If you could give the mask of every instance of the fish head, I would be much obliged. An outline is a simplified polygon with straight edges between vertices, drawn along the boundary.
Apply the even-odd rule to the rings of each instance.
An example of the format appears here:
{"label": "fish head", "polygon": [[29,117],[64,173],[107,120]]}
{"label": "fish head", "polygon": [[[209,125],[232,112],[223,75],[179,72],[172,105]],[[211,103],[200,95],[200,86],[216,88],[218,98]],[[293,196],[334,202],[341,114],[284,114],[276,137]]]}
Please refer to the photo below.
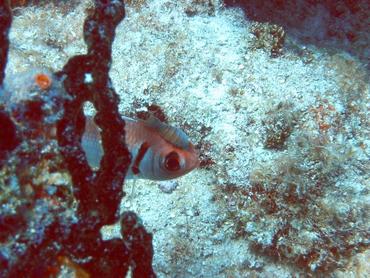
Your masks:
{"label": "fish head", "polygon": [[176,178],[184,175],[188,173],[199,166],[199,157],[198,153],[186,134],[180,129],[159,121],[156,117],[152,117],[147,120],[134,122],[129,120],[127,121],[129,129],[126,134],[131,134],[128,141],[131,142],[132,147],[130,149],[133,159],[130,171],[126,177],[134,177],[155,180],[167,180]]}

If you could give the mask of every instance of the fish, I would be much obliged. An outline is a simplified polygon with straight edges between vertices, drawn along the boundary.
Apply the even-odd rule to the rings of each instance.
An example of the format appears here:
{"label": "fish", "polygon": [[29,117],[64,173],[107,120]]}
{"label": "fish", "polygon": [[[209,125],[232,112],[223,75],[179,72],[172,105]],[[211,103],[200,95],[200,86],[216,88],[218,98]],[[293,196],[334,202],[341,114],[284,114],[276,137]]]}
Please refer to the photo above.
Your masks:
{"label": "fish", "polygon": [[[134,119],[123,116],[122,117],[125,122],[125,142],[131,155],[131,162],[127,173],[126,174],[126,179],[134,179],[132,178],[155,180],[159,181],[164,180],[175,179],[188,173],[199,166],[200,162],[198,153],[186,134],[181,129],[174,127],[162,122],[154,116],[150,116],[148,120]],[[104,153],[101,143],[101,138],[99,129],[90,115],[86,117],[85,131],[82,137],[81,143],[82,147],[85,152],[88,163],[94,169],[98,168],[102,157]]]}

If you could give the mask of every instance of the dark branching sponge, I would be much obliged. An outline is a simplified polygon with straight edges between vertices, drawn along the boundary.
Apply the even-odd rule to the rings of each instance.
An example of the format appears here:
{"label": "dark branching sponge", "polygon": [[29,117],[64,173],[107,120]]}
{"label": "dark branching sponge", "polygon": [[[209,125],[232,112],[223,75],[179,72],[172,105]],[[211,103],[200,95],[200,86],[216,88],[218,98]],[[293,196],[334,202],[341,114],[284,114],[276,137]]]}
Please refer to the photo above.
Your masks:
{"label": "dark branching sponge", "polygon": [[[122,241],[116,241],[103,242],[100,238],[100,228],[105,225],[114,223],[117,219],[117,214],[121,198],[123,198],[122,185],[130,160],[130,155],[125,145],[124,122],[120,116],[118,109],[119,98],[114,90],[110,79],[108,75],[111,62],[111,49],[116,27],[125,15],[123,1],[111,0],[113,1],[95,1],[96,8],[93,14],[87,18],[84,24],[84,39],[88,47],[88,54],[74,57],[69,60],[58,76],[65,77],[64,85],[66,90],[72,97],[64,106],[65,116],[58,125],[58,140],[64,157],[72,177],[76,196],[80,201],[78,211],[85,228],[98,239],[98,244],[102,249],[102,253],[98,252],[94,261],[86,266],[90,273],[107,274],[125,273],[131,261],[135,261],[136,270],[134,272],[147,274],[139,277],[155,277],[151,265],[152,254],[151,237],[143,228],[134,231],[138,232],[135,236],[131,234],[130,238],[140,239],[151,238],[143,244],[149,246],[148,253],[140,262],[134,257],[135,250],[126,249]],[[93,103],[97,112],[95,118],[96,124],[100,127],[104,152],[100,167],[94,177],[92,173],[80,144],[84,119],[82,107],[85,100]],[[113,262],[112,269],[105,273],[100,272],[106,267],[108,257]],[[92,82],[86,83],[86,76],[92,77]]]}
{"label": "dark branching sponge", "polygon": [[[58,125],[58,141],[74,183],[76,197],[80,200],[79,212],[85,219],[94,214],[91,225],[102,225],[111,224],[118,219],[116,213],[123,195],[121,187],[130,161],[129,153],[124,144],[124,123],[118,111],[118,97],[113,88],[108,75],[111,59],[111,46],[115,33],[115,28],[124,16],[124,6],[122,1],[96,1],[96,8],[93,14],[87,18],[84,24],[84,38],[89,50],[86,55],[76,56],[70,59],[58,76],[65,78],[64,84],[66,91],[73,97],[64,105],[65,115]],[[82,107],[85,101],[92,101],[97,111],[95,121],[102,131],[102,143],[104,150],[101,166],[94,179],[80,143],[84,125],[84,117]],[[92,77],[92,82],[86,83],[86,76]],[[101,204],[96,207],[96,201]],[[95,207],[92,212],[91,207]]]}
{"label": "dark branching sponge", "polygon": [[16,147],[20,142],[19,138],[17,136],[17,132],[16,127],[15,125],[6,112],[1,109],[0,112],[0,128],[1,132],[0,141],[0,159],[2,159],[5,154],[5,152],[14,150]]}

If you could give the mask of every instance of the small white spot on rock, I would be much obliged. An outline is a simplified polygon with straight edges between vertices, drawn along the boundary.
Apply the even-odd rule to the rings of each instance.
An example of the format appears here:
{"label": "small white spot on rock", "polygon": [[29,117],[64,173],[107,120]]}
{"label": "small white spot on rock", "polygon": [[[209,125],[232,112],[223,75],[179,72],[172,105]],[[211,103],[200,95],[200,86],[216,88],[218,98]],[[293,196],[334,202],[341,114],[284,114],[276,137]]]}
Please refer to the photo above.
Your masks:
{"label": "small white spot on rock", "polygon": [[158,186],[159,188],[162,192],[170,194],[171,193],[177,188],[179,184],[178,183],[176,180],[170,180],[166,181],[162,181],[158,183]]}

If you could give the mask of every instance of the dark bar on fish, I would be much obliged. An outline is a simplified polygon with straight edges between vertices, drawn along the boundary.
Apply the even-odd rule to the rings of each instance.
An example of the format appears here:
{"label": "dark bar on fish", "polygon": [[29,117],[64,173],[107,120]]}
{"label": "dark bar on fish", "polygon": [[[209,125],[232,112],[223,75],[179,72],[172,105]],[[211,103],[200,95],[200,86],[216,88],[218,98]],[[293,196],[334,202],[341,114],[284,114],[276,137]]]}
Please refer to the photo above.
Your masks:
{"label": "dark bar on fish", "polygon": [[149,148],[149,144],[146,142],[144,142],[140,147],[139,151],[138,152],[137,156],[131,169],[133,174],[136,175],[140,173],[140,171],[139,167],[141,162]]}

